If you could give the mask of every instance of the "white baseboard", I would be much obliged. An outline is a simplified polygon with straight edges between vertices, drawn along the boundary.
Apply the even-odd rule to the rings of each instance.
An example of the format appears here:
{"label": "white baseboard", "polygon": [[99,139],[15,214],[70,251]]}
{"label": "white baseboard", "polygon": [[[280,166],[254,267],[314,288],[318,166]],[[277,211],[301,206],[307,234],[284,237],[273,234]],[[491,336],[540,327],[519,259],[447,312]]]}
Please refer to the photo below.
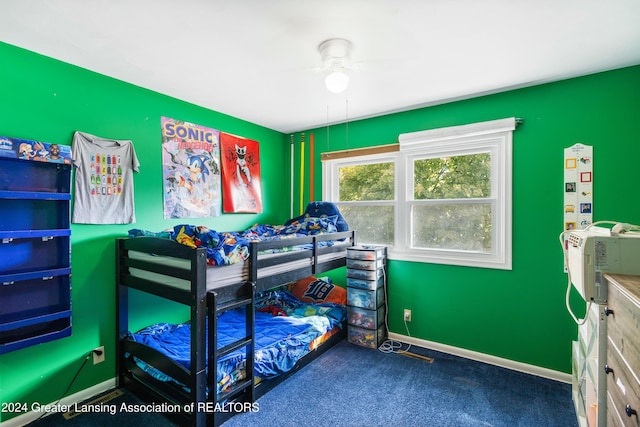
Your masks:
{"label": "white baseboard", "polygon": [[427,340],[419,339],[395,333],[388,333],[389,339],[458,356],[509,369],[554,380],[561,382],[568,383],[572,383],[572,378],[570,374],[520,362],[494,356]]}
{"label": "white baseboard", "polygon": [[[112,378],[66,397],[58,401],[48,403],[38,402],[43,406],[47,405],[66,406],[70,406],[82,402],[116,387],[116,379]],[[2,427],[20,427],[35,421],[43,415],[42,412],[34,412],[32,411],[5,421],[2,421]],[[46,414],[45,416],[52,415],[50,414]]]}

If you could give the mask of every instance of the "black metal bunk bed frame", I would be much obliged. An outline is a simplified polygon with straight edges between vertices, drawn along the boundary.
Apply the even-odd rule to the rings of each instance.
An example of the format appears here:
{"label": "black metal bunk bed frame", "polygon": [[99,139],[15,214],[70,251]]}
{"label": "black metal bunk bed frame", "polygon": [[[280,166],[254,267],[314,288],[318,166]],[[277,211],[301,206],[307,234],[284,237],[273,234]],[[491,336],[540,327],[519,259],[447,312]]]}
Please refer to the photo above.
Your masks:
{"label": "black metal bunk bed frame", "polygon": [[[328,271],[345,265],[347,247],[355,245],[355,231],[348,231],[296,238],[251,243],[248,281],[239,277],[235,283],[207,287],[207,268],[206,249],[194,249],[168,239],[152,237],[118,238],[116,242],[116,358],[117,386],[128,388],[149,401],[171,402],[179,410],[170,414],[197,426],[217,425],[234,415],[234,411],[219,411],[217,404],[233,402],[253,403],[256,399],[341,340],[346,334],[344,329],[300,360],[292,370],[284,375],[255,384],[252,369],[246,369],[246,378],[222,396],[207,392],[208,384],[215,390],[217,359],[244,347],[247,360],[254,360],[254,316],[256,292],[271,289],[313,275]],[[135,289],[189,306],[191,327],[191,369],[186,369],[154,349],[128,339],[128,289]],[[217,314],[242,306],[246,307],[246,337],[217,350]],[[129,257],[129,251],[134,251],[189,260],[190,268],[186,269]],[[188,390],[156,379],[140,368],[133,360],[134,356],[165,373],[186,386]],[[188,282],[189,287],[180,288],[163,282],[131,275],[130,267]],[[265,276],[263,272],[267,268],[304,259],[311,261],[287,270]],[[273,257],[261,257],[260,253],[302,244],[311,245],[310,249],[292,251]],[[329,246],[321,245],[326,241],[336,241],[342,243]],[[211,339],[207,347],[207,325]],[[323,260],[322,255],[338,254]],[[190,407],[193,411],[183,410]]]}

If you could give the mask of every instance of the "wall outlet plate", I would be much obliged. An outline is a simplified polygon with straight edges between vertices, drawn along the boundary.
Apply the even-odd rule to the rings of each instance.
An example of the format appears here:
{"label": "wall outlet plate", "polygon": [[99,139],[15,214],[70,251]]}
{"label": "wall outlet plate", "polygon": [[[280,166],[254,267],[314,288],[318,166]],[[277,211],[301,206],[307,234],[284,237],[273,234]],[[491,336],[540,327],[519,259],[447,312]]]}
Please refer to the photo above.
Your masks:
{"label": "wall outlet plate", "polygon": [[105,353],[104,346],[99,346],[101,347],[96,348],[92,351],[93,361],[93,365],[101,363],[105,361]]}
{"label": "wall outlet plate", "polygon": [[404,320],[408,322],[411,322],[412,311],[409,309],[404,309]]}

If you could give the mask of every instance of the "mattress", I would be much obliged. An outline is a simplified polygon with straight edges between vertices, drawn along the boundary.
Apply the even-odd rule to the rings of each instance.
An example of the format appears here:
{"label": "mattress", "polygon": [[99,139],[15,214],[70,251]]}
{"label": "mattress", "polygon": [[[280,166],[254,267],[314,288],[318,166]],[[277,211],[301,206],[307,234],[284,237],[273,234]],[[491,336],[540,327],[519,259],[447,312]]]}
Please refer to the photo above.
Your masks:
{"label": "mattress", "polygon": [[[206,284],[207,290],[236,283],[242,280],[248,280],[249,274],[249,261],[244,261],[233,264],[216,266],[207,265]],[[163,256],[130,250],[128,253],[129,258],[139,260],[160,264],[189,271],[191,268],[190,260],[181,258],[167,256]],[[149,271],[131,267],[128,271],[132,276],[163,283],[170,286],[185,290],[191,290],[191,281]]]}
{"label": "mattress", "polygon": [[[249,279],[249,260],[228,265],[207,265],[206,288],[210,290],[232,284]],[[155,255],[132,250],[127,252],[130,258],[169,266],[190,271],[191,265],[189,260],[175,257]],[[129,271],[132,276],[163,283],[180,289],[189,290],[191,285],[190,281],[136,268],[130,268]],[[314,261],[313,257],[306,257],[301,259],[258,269],[258,280],[278,274],[312,265]],[[340,251],[325,254],[318,256],[318,262],[321,263],[345,257],[344,252]],[[259,255],[259,260],[275,258],[281,255],[286,255],[287,251],[282,253],[268,253]],[[339,242],[335,244],[344,244],[346,251],[347,243]]]}

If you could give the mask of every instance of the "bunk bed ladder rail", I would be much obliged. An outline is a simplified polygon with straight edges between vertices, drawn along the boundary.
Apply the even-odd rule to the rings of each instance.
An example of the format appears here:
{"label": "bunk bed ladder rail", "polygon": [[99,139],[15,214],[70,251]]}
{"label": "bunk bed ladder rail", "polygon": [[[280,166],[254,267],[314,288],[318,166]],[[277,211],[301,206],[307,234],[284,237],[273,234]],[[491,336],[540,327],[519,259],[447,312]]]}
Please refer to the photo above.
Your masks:
{"label": "bunk bed ladder rail", "polygon": [[[245,403],[241,408],[248,409],[246,402],[252,404],[254,400],[254,377],[253,362],[255,358],[254,326],[255,316],[255,295],[256,287],[255,283],[247,281],[244,285],[243,297],[222,303],[218,303],[218,294],[214,291],[209,291],[207,295],[208,327],[209,331],[208,360],[208,382],[210,388],[208,401],[212,403],[216,410],[212,412],[212,419],[206,425],[218,425],[222,422],[222,418],[227,412],[221,405],[228,402],[240,402]],[[217,371],[218,359],[245,347],[246,362],[245,379],[232,387],[230,391],[221,396],[217,395]],[[231,310],[245,306],[246,322],[246,336],[221,348],[217,348],[218,337],[217,320],[218,314]],[[232,413],[236,410],[234,406]],[[224,418],[228,418],[227,414]]]}

